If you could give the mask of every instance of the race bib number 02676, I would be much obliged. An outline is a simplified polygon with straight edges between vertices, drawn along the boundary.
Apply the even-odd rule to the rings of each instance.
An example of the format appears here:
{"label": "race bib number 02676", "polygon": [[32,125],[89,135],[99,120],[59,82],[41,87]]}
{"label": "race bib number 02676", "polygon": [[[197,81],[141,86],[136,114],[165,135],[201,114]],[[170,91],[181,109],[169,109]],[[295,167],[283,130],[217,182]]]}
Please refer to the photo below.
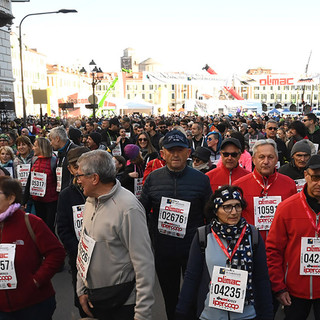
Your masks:
{"label": "race bib number 02676", "polygon": [[184,238],[186,231],[190,207],[190,202],[171,198],[162,197],[160,206],[158,224],[158,229],[160,233],[180,238]]}

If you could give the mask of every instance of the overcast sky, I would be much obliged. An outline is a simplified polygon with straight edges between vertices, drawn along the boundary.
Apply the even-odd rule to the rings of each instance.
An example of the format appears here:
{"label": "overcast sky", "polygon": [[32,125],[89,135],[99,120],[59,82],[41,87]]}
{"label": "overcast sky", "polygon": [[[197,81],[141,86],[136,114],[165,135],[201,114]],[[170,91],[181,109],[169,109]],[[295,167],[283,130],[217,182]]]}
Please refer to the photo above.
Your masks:
{"label": "overcast sky", "polygon": [[119,71],[124,48],[131,47],[135,49],[139,62],[150,57],[161,63],[166,71],[182,71],[200,73],[203,66],[207,63],[219,74],[245,73],[250,68],[262,67],[272,68],[273,72],[294,72],[303,75],[311,49],[312,54],[308,72],[320,73],[320,63],[319,18],[320,0],[299,1],[295,0],[233,0],[225,1],[203,0],[163,0],[159,1],[149,0],[118,0],[114,1],[98,0],[57,0],[53,1],[39,0],[30,0],[30,3],[12,3],[12,11],[15,18],[12,30],[17,31],[16,27],[24,16],[30,13],[59,10],[64,8],[78,10],[78,14],[59,14],[29,17],[23,22],[22,29],[25,41],[33,48],[46,55],[49,63],[59,63],[65,65],[77,65],[86,67],[92,58],[105,71]]}

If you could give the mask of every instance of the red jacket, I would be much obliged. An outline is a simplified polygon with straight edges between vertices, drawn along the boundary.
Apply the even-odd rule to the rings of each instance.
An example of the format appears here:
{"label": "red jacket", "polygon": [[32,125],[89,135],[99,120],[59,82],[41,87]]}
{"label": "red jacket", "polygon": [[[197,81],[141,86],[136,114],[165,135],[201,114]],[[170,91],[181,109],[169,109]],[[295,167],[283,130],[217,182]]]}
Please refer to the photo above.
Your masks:
{"label": "red jacket", "polygon": [[[43,221],[43,220],[34,215],[29,214],[29,220],[36,237],[37,246],[33,241],[27,228],[23,211],[17,210],[13,215],[7,218],[4,222],[0,223],[0,243],[16,243],[15,261],[14,261],[17,280],[17,288],[8,290],[0,290],[0,310],[6,312],[10,312],[18,310],[34,305],[47,299],[55,294],[50,280],[59,269],[65,257],[65,252],[59,241],[49,229]],[[39,288],[34,284],[33,278],[39,283]]]}
{"label": "red jacket", "polygon": [[320,276],[316,276],[300,275],[300,263],[301,237],[316,237],[315,231],[303,205],[303,201],[309,209],[313,219],[316,223],[316,215],[309,206],[306,201],[304,191],[300,191],[304,199],[302,201],[300,197],[300,193],[294,195],[279,205],[266,242],[267,260],[272,288],[273,292],[278,292],[282,290],[287,289],[290,294],[296,297],[306,299],[320,299]]}
{"label": "red jacket", "polygon": [[166,165],[166,164],[165,160],[161,159],[156,159],[149,161],[144,172],[143,181],[143,185],[147,177],[151,172],[156,170]]}
{"label": "red jacket", "polygon": [[43,202],[50,202],[57,201],[58,199],[58,193],[56,190],[57,184],[55,172],[52,172],[51,165],[51,158],[47,157],[43,157],[39,156],[33,165],[31,169],[31,171],[39,172],[42,173],[46,173],[47,175],[46,193],[45,193],[44,197],[32,196],[32,199],[36,201]]}
{"label": "red jacket", "polygon": [[220,186],[227,185],[231,185],[238,179],[250,173],[250,172],[246,170],[239,166],[238,166],[232,170],[227,169],[224,165],[221,165],[221,166],[214,169],[206,173],[210,180],[210,184],[212,189],[212,192],[215,192]]}
{"label": "red jacket", "polygon": [[[253,173],[254,173],[259,181],[264,185],[264,180],[262,176],[254,168],[254,172],[247,175],[241,178],[233,183],[243,189],[244,197],[247,203],[247,208],[242,212],[242,216],[246,219],[248,223],[253,225],[255,224],[254,213],[254,205],[253,198],[261,196],[263,189],[254,178]],[[268,177],[267,184],[272,184],[268,190],[268,196],[281,196],[282,201],[297,193],[295,181],[287,176],[278,173],[274,173]],[[267,231],[260,231],[260,232],[265,242],[267,235]]]}

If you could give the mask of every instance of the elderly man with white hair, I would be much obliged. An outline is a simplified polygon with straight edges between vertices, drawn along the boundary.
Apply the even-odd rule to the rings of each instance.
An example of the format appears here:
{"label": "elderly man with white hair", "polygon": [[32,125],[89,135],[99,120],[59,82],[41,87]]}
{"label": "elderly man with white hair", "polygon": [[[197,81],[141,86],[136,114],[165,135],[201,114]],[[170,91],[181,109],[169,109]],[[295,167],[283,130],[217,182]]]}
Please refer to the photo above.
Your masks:
{"label": "elderly man with white hair", "polygon": [[58,151],[58,160],[56,172],[57,180],[57,192],[59,192],[71,184],[71,175],[68,169],[68,164],[67,155],[69,151],[78,146],[72,142],[68,137],[67,132],[63,126],[53,128],[50,132],[49,137],[50,143],[54,151]]}
{"label": "elderly man with white hair", "polygon": [[87,198],[83,213],[83,225],[78,249],[77,266],[78,270],[77,283],[77,292],[82,308],[89,316],[103,320],[111,319],[132,320],[151,320],[151,307],[154,302],[153,289],[155,273],[153,256],[150,239],[147,227],[145,210],[135,196],[129,191],[123,188],[116,178],[116,171],[115,164],[110,154],[100,149],[83,154],[78,161],[79,166],[77,175],[78,183],[82,186],[84,194]]}
{"label": "elderly man with white hair", "polygon": [[296,193],[296,184],[291,178],[279,173],[275,169],[278,159],[277,145],[273,139],[267,139],[263,140],[258,140],[253,147],[253,154],[252,159],[255,167],[253,172],[240,178],[233,183],[242,188],[244,192],[244,197],[248,205],[246,209],[243,212],[243,217],[251,224],[255,225],[259,230],[264,240],[266,240],[268,231],[273,220],[275,211],[279,203]]}

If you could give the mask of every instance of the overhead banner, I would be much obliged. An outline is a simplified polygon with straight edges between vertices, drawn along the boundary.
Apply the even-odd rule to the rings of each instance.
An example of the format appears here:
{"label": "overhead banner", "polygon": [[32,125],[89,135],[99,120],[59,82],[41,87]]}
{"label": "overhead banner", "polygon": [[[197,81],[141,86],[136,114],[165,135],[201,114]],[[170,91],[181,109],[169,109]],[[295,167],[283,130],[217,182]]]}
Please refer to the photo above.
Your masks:
{"label": "overhead banner", "polygon": [[319,85],[319,75],[313,76],[304,76],[293,74],[265,74],[263,75],[249,75],[237,76],[236,78],[242,86],[291,86],[312,85]]}
{"label": "overhead banner", "polygon": [[220,77],[216,75],[198,74],[167,72],[143,72],[143,81],[147,83],[164,84],[200,84],[201,82],[210,83],[214,86],[217,87],[225,86],[228,80]]}

